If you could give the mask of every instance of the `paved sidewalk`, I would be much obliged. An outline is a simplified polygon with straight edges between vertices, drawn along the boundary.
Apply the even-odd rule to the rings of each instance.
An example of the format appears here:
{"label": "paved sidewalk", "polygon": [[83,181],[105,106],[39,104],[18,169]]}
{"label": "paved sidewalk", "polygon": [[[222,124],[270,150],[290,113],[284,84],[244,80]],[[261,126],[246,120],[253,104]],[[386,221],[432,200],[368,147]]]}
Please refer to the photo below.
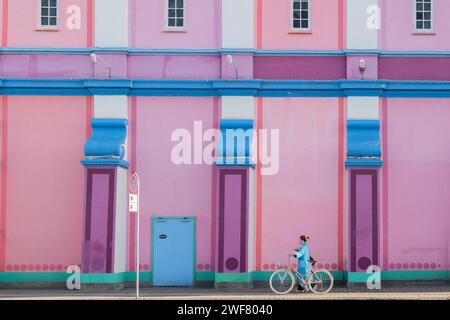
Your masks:
{"label": "paved sidewalk", "polygon": [[[390,286],[384,286],[382,290],[378,291],[370,291],[353,289],[350,291],[345,287],[335,287],[333,291],[326,295],[315,295],[312,293],[292,293],[280,296],[274,294],[267,288],[241,289],[186,288],[181,287],[177,288],[160,287],[144,288],[141,289],[141,299],[150,300],[255,300],[316,300],[320,299],[333,300],[377,300],[381,299],[396,300],[409,300],[413,299],[428,300],[450,300],[450,284],[409,284]],[[135,299],[133,287],[120,290],[99,290],[89,289],[78,291],[74,291],[54,289],[50,290],[36,289],[31,290],[27,289],[0,289],[0,300],[10,299],[21,300],[25,299],[42,300],[86,300],[90,299],[101,300],[124,300]]]}

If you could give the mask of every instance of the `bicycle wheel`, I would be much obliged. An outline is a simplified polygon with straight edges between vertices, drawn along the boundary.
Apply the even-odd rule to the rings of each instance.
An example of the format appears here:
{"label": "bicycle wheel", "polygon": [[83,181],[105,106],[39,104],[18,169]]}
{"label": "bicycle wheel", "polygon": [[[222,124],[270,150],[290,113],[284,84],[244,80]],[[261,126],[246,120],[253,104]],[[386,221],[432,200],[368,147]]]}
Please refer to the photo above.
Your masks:
{"label": "bicycle wheel", "polygon": [[308,286],[310,290],[316,294],[325,294],[329,292],[333,287],[334,283],[334,279],[331,273],[327,270],[321,269],[323,270],[318,270],[310,273],[309,277],[308,278]]}
{"label": "bicycle wheel", "polygon": [[295,284],[295,279],[293,275],[290,271],[286,270],[279,270],[274,272],[271,276],[269,280],[269,284],[272,291],[277,294],[281,294],[280,295],[289,293],[293,288]]}

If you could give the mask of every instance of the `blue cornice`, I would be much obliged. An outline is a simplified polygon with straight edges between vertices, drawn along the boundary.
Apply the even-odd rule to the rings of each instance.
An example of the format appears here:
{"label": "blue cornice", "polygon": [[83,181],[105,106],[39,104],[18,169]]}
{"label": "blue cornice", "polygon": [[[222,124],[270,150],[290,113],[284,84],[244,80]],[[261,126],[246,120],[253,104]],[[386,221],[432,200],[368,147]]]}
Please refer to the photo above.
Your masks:
{"label": "blue cornice", "polygon": [[368,159],[361,158],[363,159],[347,159],[345,163],[346,168],[380,168],[383,166],[383,162],[380,158]]}
{"label": "blue cornice", "polygon": [[107,95],[152,96],[206,96],[204,97],[231,95],[266,97],[334,97],[357,96],[370,96],[406,98],[410,97],[423,98],[450,98],[450,82],[426,81],[401,81],[385,80],[371,81],[345,80],[323,81],[283,81],[261,80],[155,80],[133,79],[60,79],[2,78],[0,82],[0,95],[39,95],[74,96]]}
{"label": "blue cornice", "polygon": [[381,158],[380,128],[380,120],[347,120],[347,159],[372,158]]}
{"label": "blue cornice", "polygon": [[122,159],[125,155],[125,143],[127,135],[127,129],[128,123],[127,119],[95,118],[91,120],[92,133],[90,138],[85,142],[85,155],[87,158],[102,157],[109,157]]}
{"label": "blue cornice", "polygon": [[443,51],[435,50],[425,51],[375,50],[273,50],[246,48],[228,49],[224,48],[220,49],[156,49],[134,48],[29,48],[7,47],[0,47],[0,54],[52,54],[75,55],[88,55],[92,53],[103,54],[145,55],[191,55],[218,56],[230,54],[240,55],[238,54],[260,56],[326,56],[331,57],[362,56],[399,57],[450,57],[450,51]]}

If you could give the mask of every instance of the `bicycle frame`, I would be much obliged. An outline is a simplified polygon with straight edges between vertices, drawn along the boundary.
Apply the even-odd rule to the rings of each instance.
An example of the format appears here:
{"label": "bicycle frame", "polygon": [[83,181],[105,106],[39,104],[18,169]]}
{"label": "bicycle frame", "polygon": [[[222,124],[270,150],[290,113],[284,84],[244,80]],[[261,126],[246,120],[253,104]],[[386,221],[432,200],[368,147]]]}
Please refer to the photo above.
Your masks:
{"label": "bicycle frame", "polygon": [[289,256],[289,258],[288,265],[279,267],[279,269],[285,269],[291,271],[294,275],[296,280],[300,280],[300,281],[302,284],[302,286],[306,286],[309,283],[315,284],[322,283],[322,280],[318,279],[318,281],[309,282],[309,279],[311,274],[315,274],[313,265],[310,266],[310,270],[306,277],[306,279],[305,281],[301,275],[300,275],[298,271],[291,262],[291,256]]}

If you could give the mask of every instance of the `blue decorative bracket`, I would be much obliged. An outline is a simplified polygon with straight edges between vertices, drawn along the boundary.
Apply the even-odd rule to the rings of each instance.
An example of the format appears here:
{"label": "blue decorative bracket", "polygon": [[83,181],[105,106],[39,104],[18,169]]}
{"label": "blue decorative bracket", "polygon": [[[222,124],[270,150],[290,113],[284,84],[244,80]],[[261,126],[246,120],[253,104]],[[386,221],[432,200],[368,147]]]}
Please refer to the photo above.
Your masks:
{"label": "blue decorative bracket", "polygon": [[128,162],[123,159],[125,155],[125,143],[127,135],[127,129],[128,121],[125,119],[97,119],[99,118],[91,120],[92,132],[91,137],[86,141],[84,150],[86,158],[80,161],[85,166],[119,166],[124,168],[128,168]]}
{"label": "blue decorative bracket", "polygon": [[215,165],[221,167],[252,167],[256,166],[251,162],[251,147],[253,139],[253,120],[245,119],[225,119],[220,121],[220,136],[216,151],[217,155]]}
{"label": "blue decorative bracket", "polygon": [[346,167],[381,167],[383,163],[381,159],[380,128],[379,120],[347,120],[347,156]]}

